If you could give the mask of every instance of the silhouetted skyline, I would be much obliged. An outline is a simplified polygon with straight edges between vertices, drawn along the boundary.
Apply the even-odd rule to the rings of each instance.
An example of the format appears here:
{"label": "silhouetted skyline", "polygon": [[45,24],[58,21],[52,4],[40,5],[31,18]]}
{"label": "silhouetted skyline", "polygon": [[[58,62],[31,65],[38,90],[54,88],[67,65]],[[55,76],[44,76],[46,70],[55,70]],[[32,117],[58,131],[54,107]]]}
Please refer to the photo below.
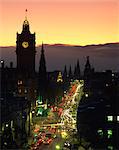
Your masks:
{"label": "silhouetted skyline", "polygon": [[[107,69],[111,69],[114,71],[119,71],[119,67],[118,69],[119,63],[119,50],[118,52],[119,47],[119,43],[109,43],[111,44],[97,45],[81,46],[63,45],[50,45],[44,44],[44,48],[45,52],[47,69],[49,71],[58,70],[62,70],[62,72],[66,64],[68,69],[71,64],[73,70],[76,63],[76,60],[79,59],[80,66],[81,68],[81,72],[84,68],[84,65],[86,60],[86,56],[90,55],[90,60],[93,67],[98,71],[102,71]],[[12,60],[14,64],[14,67],[16,67],[16,52],[15,54],[16,47],[1,47],[0,49],[1,59],[4,59],[5,61],[5,66],[6,64],[9,68],[9,64]],[[37,46],[39,47],[36,47],[36,70],[38,71],[39,62],[41,46]]]}

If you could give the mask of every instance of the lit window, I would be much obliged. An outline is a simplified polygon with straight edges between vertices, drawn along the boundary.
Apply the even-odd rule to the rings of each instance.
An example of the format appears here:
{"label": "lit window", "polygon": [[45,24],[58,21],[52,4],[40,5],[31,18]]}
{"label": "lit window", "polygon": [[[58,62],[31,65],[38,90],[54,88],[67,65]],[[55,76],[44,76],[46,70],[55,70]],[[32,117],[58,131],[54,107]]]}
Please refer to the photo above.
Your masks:
{"label": "lit window", "polygon": [[100,136],[102,137],[103,135],[103,130],[101,129],[100,129],[97,131],[99,135]]}
{"label": "lit window", "polygon": [[25,117],[26,116],[22,116],[23,120]]}
{"label": "lit window", "polygon": [[13,128],[13,120],[11,120],[11,128]]}
{"label": "lit window", "polygon": [[86,93],[85,96],[86,97],[90,96]]}
{"label": "lit window", "polygon": [[4,142],[4,145],[7,145],[7,142]]}
{"label": "lit window", "polygon": [[114,77],[114,73],[112,73],[112,77]]}
{"label": "lit window", "polygon": [[1,64],[5,63],[3,62],[5,61],[1,60]]}
{"label": "lit window", "polygon": [[111,138],[112,136],[112,130],[110,129],[111,130],[107,130],[108,136],[108,138]]}
{"label": "lit window", "polygon": [[117,121],[119,121],[119,116],[117,116]]}
{"label": "lit window", "polygon": [[18,80],[18,85],[22,85],[23,84],[22,80]]}
{"label": "lit window", "polygon": [[36,112],[33,110],[32,113],[33,114]]}
{"label": "lit window", "polygon": [[108,121],[113,121],[113,116],[107,116]]}
{"label": "lit window", "polygon": [[113,150],[113,146],[108,146],[108,150]]}
{"label": "lit window", "polygon": [[106,88],[107,87],[110,85],[106,84]]}
{"label": "lit window", "polygon": [[26,88],[24,92],[27,93],[27,89]]}
{"label": "lit window", "polygon": [[2,126],[2,131],[4,131],[4,126]]}
{"label": "lit window", "polygon": [[8,127],[8,124],[6,124],[6,127]]}
{"label": "lit window", "polygon": [[19,89],[19,93],[21,93],[21,89]]}

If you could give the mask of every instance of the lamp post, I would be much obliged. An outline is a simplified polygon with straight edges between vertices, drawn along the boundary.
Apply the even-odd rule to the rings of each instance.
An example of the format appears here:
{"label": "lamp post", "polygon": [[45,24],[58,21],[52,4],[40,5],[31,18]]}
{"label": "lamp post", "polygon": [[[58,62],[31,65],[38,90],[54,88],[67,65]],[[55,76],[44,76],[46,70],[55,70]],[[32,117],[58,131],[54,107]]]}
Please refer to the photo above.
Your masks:
{"label": "lamp post", "polygon": [[28,135],[30,135],[30,128],[31,130],[30,126],[31,118],[30,120],[31,107],[31,103],[32,102],[28,101],[28,114],[29,118],[28,123]]}

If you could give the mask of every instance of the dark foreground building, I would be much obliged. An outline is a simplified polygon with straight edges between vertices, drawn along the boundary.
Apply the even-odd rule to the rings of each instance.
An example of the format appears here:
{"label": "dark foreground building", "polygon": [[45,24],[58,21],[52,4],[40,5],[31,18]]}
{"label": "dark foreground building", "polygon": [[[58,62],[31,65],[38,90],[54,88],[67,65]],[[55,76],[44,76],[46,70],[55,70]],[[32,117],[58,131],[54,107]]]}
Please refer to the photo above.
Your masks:
{"label": "dark foreground building", "polygon": [[77,123],[78,133],[80,140],[80,141],[83,146],[83,139],[88,142],[88,146],[86,147],[92,147],[93,149],[104,150],[118,150],[119,148],[119,140],[118,142],[119,136],[119,74],[115,73],[112,73],[112,71],[108,70],[104,72],[94,72],[94,71],[87,74],[85,71],[84,78],[84,95],[81,100],[79,104],[77,116]]}
{"label": "dark foreground building", "polygon": [[[26,16],[23,24],[21,33],[17,33],[16,40],[16,61],[17,63],[15,68],[13,65],[12,60],[11,60],[10,66],[6,66],[4,60],[0,60],[0,104],[1,108],[0,121],[0,147],[3,149],[19,149],[19,148],[23,149],[25,144],[27,143],[31,130],[33,123],[33,117],[36,112],[34,111],[38,109],[37,101],[38,103],[39,97],[42,99],[42,104],[45,104],[50,105],[55,103],[55,98],[57,94],[59,96],[63,94],[62,82],[58,81],[57,83],[57,76],[54,81],[50,79],[55,77],[55,75],[51,73],[47,73],[45,57],[43,44],[42,43],[41,51],[41,55],[39,63],[39,70],[38,74],[35,70],[35,60],[36,50],[35,33],[32,34],[30,30],[30,26],[29,22]],[[43,107],[45,106],[40,106]]]}

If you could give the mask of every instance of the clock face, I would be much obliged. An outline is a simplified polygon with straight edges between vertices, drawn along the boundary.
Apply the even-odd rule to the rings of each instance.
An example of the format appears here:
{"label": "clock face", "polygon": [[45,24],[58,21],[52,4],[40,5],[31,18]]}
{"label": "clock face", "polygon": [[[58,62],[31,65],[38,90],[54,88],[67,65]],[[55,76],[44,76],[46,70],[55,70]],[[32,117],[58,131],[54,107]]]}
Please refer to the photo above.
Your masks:
{"label": "clock face", "polygon": [[29,46],[28,42],[23,42],[22,45],[25,49],[26,48]]}

